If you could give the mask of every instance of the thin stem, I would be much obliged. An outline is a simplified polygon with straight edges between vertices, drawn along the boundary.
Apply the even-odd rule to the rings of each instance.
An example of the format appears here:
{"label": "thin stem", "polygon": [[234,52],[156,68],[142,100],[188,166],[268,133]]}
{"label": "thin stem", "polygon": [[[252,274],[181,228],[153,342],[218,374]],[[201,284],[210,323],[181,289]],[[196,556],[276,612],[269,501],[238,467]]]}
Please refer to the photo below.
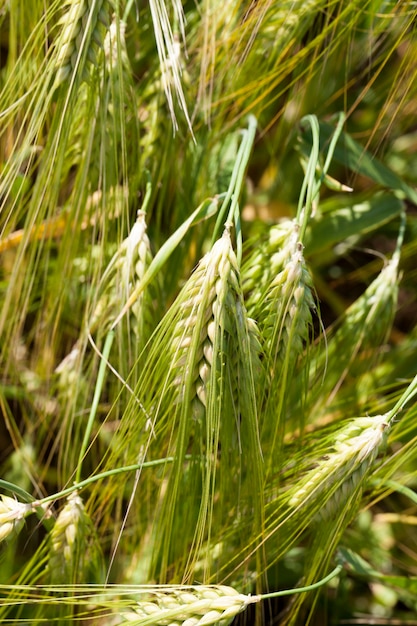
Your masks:
{"label": "thin stem", "polygon": [[236,171],[236,178],[235,187],[227,220],[236,223],[239,214],[238,209],[238,200],[242,188],[247,166],[254,141],[257,126],[257,122],[255,117],[251,115],[249,118],[248,128],[245,132],[245,136],[242,142],[242,148],[240,161],[237,162]]}
{"label": "thin stem", "polygon": [[[161,459],[140,463],[111,470],[89,477],[83,481],[74,483],[72,486],[44,498],[36,500],[33,496],[17,485],[4,480],[0,478],[0,487],[20,497],[21,501],[32,504],[32,508],[28,510],[27,515],[35,513],[47,531],[51,530],[54,523],[50,510],[45,510],[44,505],[50,502],[58,500],[76,491],[80,491],[87,486],[93,483],[108,477],[149,467],[152,467],[175,461],[173,456]],[[191,458],[191,455],[186,455],[185,459]]]}
{"label": "thin stem", "polygon": [[[238,203],[250,155],[253,145],[257,126],[257,122],[255,117],[251,115],[248,121],[248,128],[243,133],[243,138],[238,151],[234,168],[232,174],[227,192],[217,218],[213,234],[212,245],[220,234],[220,230],[224,224],[229,222],[235,224],[237,235],[237,258],[240,259],[241,253],[240,220],[239,204]],[[226,212],[230,201],[230,206],[226,219]]]}
{"label": "thin stem", "polygon": [[[42,591],[50,593],[57,593],[62,597],[63,593],[74,594],[86,594],[88,599],[96,594],[103,594],[107,595],[144,593],[148,594],[153,591],[167,593],[184,589],[199,589],[200,585],[154,584],[145,585],[107,584],[104,586],[99,584],[79,585],[64,584],[46,585],[34,585],[0,585],[0,589],[5,590],[14,589],[12,590],[33,591],[38,594]],[[247,604],[256,603],[267,599],[311,591],[324,585],[340,574],[344,567],[343,564],[339,564],[333,571],[324,578],[317,582],[309,586],[264,594],[247,596]],[[81,599],[70,595],[65,598],[70,602],[79,602]]]}
{"label": "thin stem", "polygon": [[400,215],[401,221],[398,235],[397,239],[396,248],[393,255],[393,258],[396,258],[399,262],[402,247],[403,245],[405,233],[407,218],[405,210],[402,210]]}
{"label": "thin stem", "polygon": [[407,497],[415,504],[417,504],[417,493],[405,485],[403,485],[397,481],[389,480],[387,481],[381,481],[383,485],[385,485]]}
{"label": "thin stem", "polygon": [[80,482],[83,461],[88,447],[94,422],[105,377],[105,372],[108,361],[108,359],[115,334],[114,330],[110,330],[106,338],[99,369],[94,395],[89,417],[80,451],[76,473],[76,483]]}
{"label": "thin stem", "polygon": [[152,190],[152,186],[149,172],[147,171],[146,173],[147,179],[144,198],[141,209],[145,214],[146,212],[151,198]]}
{"label": "thin stem", "polygon": [[332,161],[337,142],[341,134],[345,118],[344,113],[340,113],[337,125],[330,142],[325,161],[319,180],[316,180],[316,172],[319,164],[320,144],[320,125],[315,115],[308,115],[303,118],[302,122],[308,122],[311,128],[312,136],[312,147],[308,160],[299,199],[297,211],[297,220],[300,226],[300,232],[299,237],[302,242],[307,225],[308,220],[312,212],[314,202],[319,193],[323,180],[326,175]]}
{"label": "thin stem", "polygon": [[410,384],[401,396],[397,402],[394,406],[387,414],[387,421],[389,422],[395,418],[399,411],[401,411],[406,403],[410,401],[417,393],[417,374]]}
{"label": "thin stem", "polygon": [[[36,501],[36,504],[44,504],[64,497],[76,491],[80,491],[89,485],[100,480],[119,474],[136,471],[140,469],[158,466],[166,463],[170,463],[174,461],[174,457],[165,457],[165,458],[144,462],[112,469],[92,476],[80,482],[76,482],[71,486],[61,491]],[[192,457],[186,454],[185,459],[188,460]]]}
{"label": "thin stem", "polygon": [[[0,488],[4,489],[20,497],[21,500],[28,503],[32,503],[34,507],[38,507],[42,505],[62,498],[76,491],[80,491],[89,485],[100,480],[119,474],[136,471],[140,469],[154,467],[168,463],[174,462],[174,457],[167,457],[151,461],[144,462],[112,469],[92,476],[80,482],[76,482],[71,486],[44,498],[36,500],[33,496],[17,485],[4,480],[0,478]],[[191,455],[186,455],[185,460],[192,459]]]}
{"label": "thin stem", "polygon": [[325,162],[323,168],[323,172],[322,179],[325,177],[332,161],[335,148],[341,134],[346,117],[342,111],[339,115],[339,119],[332,137],[329,146]]}
{"label": "thin stem", "polygon": [[319,125],[316,116],[312,115],[306,115],[301,122],[308,122],[311,128],[312,136],[312,146],[305,173],[299,197],[297,212],[297,221],[300,226],[300,233],[299,237],[301,241],[307,224],[308,218],[311,212],[314,199],[318,192],[315,182],[315,174],[317,165],[319,158]]}
{"label": "thin stem", "polygon": [[340,574],[343,569],[343,564],[338,564],[335,569],[324,578],[319,581],[308,586],[268,593],[269,594],[262,594],[251,597],[251,602],[257,602],[263,600],[279,597],[302,593],[308,592],[321,587]]}
{"label": "thin stem", "polygon": [[[137,0],[128,0],[123,15],[122,19],[125,23],[127,21],[129,14],[133,4]],[[136,6],[136,20],[139,21],[139,13],[137,3]]]}
{"label": "thin stem", "polygon": [[241,155],[243,151],[244,142],[242,140],[238,153],[236,157],[236,162],[231,177],[228,189],[225,196],[217,217],[213,233],[212,242],[212,246],[216,240],[219,236],[221,228],[223,227],[226,220],[226,213],[230,200],[233,204],[233,198],[236,191],[237,166],[241,159]]}

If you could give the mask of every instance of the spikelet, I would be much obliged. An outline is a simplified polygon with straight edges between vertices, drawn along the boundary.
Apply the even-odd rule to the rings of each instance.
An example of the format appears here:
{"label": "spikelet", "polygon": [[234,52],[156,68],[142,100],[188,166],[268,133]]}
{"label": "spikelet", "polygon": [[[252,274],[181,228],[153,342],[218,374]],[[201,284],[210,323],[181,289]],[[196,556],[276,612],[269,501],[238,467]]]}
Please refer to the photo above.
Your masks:
{"label": "spikelet", "polygon": [[268,240],[248,258],[243,269],[243,289],[247,299],[248,311],[258,320],[264,340],[265,353],[269,359],[272,375],[276,378],[285,359],[289,359],[288,370],[290,371],[308,338],[309,328],[311,324],[311,311],[314,307],[312,279],[305,263],[302,244],[299,240],[299,224],[295,221],[286,220],[270,229]]}
{"label": "spikelet", "polygon": [[[260,344],[257,326],[253,320],[248,320],[242,299],[239,280],[239,272],[236,257],[232,247],[229,230],[227,228],[223,235],[203,258],[181,293],[181,311],[179,319],[173,331],[172,344],[174,369],[178,372],[174,381],[179,391],[179,400],[183,400],[184,383],[191,378],[193,387],[194,417],[201,416],[207,407],[210,381],[213,368],[219,372],[221,367],[222,352],[239,360],[239,351],[234,349],[238,344],[236,325],[247,335],[243,340],[246,344],[252,361],[253,375],[259,374],[259,352]],[[236,380],[231,389],[238,403]],[[237,364],[230,363],[229,371],[236,371]],[[195,338],[199,339],[196,346]]]}
{"label": "spikelet", "polygon": [[[108,67],[110,71],[117,71],[119,60],[121,60],[124,68],[129,68],[129,63],[128,54],[127,54],[125,37],[126,27],[126,23],[121,20],[117,20],[114,15],[103,43],[103,48],[106,60],[106,67]],[[118,43],[120,40],[120,47]]]}
{"label": "spikelet", "polygon": [[[132,306],[132,312],[136,320],[133,327],[137,340],[139,346],[144,346],[154,327],[155,323],[155,303],[159,298],[157,287],[157,282],[153,281],[148,287],[146,291],[140,295]],[[152,260],[151,246],[146,231],[146,226],[145,215],[143,211],[138,211],[137,221],[135,225],[137,228],[137,242],[132,252],[132,256],[134,260],[134,274],[133,283],[139,283],[142,279]]]}
{"label": "spikelet", "polygon": [[213,624],[225,626],[230,623],[237,614],[243,611],[251,600],[248,596],[238,593],[235,589],[225,586],[202,586],[195,587],[185,587],[179,590],[173,590],[164,593],[159,591],[155,592],[156,600],[139,602],[132,609],[121,614],[125,622],[132,624],[163,626],[207,626]]}
{"label": "spikelet", "polygon": [[294,508],[301,505],[306,506],[313,502],[319,506],[318,518],[325,520],[331,517],[340,510],[354,492],[360,488],[369,470],[377,457],[380,450],[385,444],[389,429],[389,425],[386,421],[386,414],[373,417],[354,418],[336,435],[332,451],[319,462],[317,467],[309,471],[296,491],[289,500],[289,505]]}
{"label": "spikelet", "polygon": [[[160,402],[160,418],[155,421],[156,439],[162,427],[171,429],[172,448],[183,452],[194,450],[197,458],[208,459],[201,467],[200,479],[190,482],[182,457],[175,459],[152,532],[155,539],[155,549],[149,577],[166,581],[169,564],[175,562],[186,581],[194,579],[194,565],[211,521],[210,501],[212,486],[216,482],[237,506],[248,489],[254,510],[251,519],[254,525],[259,523],[257,515],[263,511],[256,503],[261,496],[261,457],[258,426],[258,415],[255,396],[256,378],[260,371],[259,338],[256,323],[248,321],[242,297],[238,263],[233,249],[229,225],[224,232],[201,260],[157,330],[157,348],[143,368],[147,378],[156,379],[149,373],[156,370],[167,390]],[[242,456],[251,469],[250,481],[243,485]],[[218,501],[219,517],[230,515],[222,503]],[[211,562],[207,555],[205,575],[210,570]],[[168,370],[160,367],[161,362],[169,364]],[[184,506],[184,490],[188,504]]]}
{"label": "spikelet", "polygon": [[94,569],[99,569],[98,563],[100,555],[96,541],[94,530],[91,520],[85,511],[83,502],[77,492],[74,492],[67,497],[67,503],[59,514],[50,535],[50,547],[48,569],[51,583],[58,584],[69,584],[73,582],[82,582],[87,581]]}
{"label": "spikelet", "polygon": [[[93,156],[99,163],[105,154],[106,161],[106,177],[112,186],[118,185],[121,178],[129,182],[129,190],[131,197],[135,197],[140,178],[138,174],[138,163],[141,157],[139,146],[140,138],[137,109],[137,96],[133,79],[133,74],[128,55],[125,37],[126,27],[125,23],[114,15],[104,40],[104,53],[99,59],[103,61],[100,65],[101,90],[103,94],[100,99],[103,105],[101,135],[100,139],[95,147]],[[126,154],[126,138],[129,138],[129,155]]]}
{"label": "spikelet", "polygon": [[258,318],[262,305],[262,295],[275,276],[282,270],[288,260],[289,250],[285,248],[285,243],[290,235],[294,230],[294,222],[290,220],[284,220],[270,228],[267,239],[259,245],[258,241],[254,242],[253,249],[243,265],[242,270],[242,288],[248,312],[254,317]]}
{"label": "spikelet", "polygon": [[[88,332],[93,333],[98,332],[101,337],[106,334],[136,285],[142,278],[152,259],[144,211],[138,210],[137,219],[129,234],[123,241],[109,263],[102,277],[98,291],[98,298],[88,321]],[[154,281],[140,296],[132,307],[133,321],[129,321],[129,330],[134,331],[135,357],[139,353],[149,337],[155,325],[155,304],[158,300],[158,292],[157,281]],[[81,395],[81,386],[85,392],[85,380],[80,370],[84,354],[83,344],[84,334],[73,345],[71,350],[55,369],[60,393],[66,403],[69,397],[73,399]],[[117,188],[113,193],[113,198],[116,210],[126,201],[125,192]]]}
{"label": "spikelet", "polygon": [[56,52],[55,65],[56,71],[55,84],[58,85],[65,81],[77,67],[77,65],[83,79],[87,77],[87,68],[86,59],[92,64],[96,64],[96,49],[103,46],[104,32],[109,23],[108,16],[110,4],[109,0],[65,0],[63,5],[64,13],[58,23],[62,30],[56,40]]}
{"label": "spikelet", "polygon": [[[141,280],[152,259],[144,211],[138,210],[137,219],[129,234],[123,241],[107,267],[102,279],[100,287],[101,294],[90,319],[89,326],[90,332],[99,329],[101,333],[108,331],[112,323],[123,305],[127,300],[136,283]],[[154,325],[154,301],[157,296],[153,297],[149,291],[155,290],[155,283],[138,298],[132,308],[132,312],[136,319],[132,327],[142,346],[147,339]]]}
{"label": "spikelet", "polygon": [[275,370],[287,357],[293,364],[302,351],[304,344],[308,338],[309,327],[311,326],[311,311],[314,307],[314,301],[312,293],[312,280],[304,260],[302,243],[298,241],[298,228],[296,224],[293,231],[287,240],[281,253],[284,263],[283,269],[275,276],[270,285],[264,301],[264,318],[262,329],[267,353],[273,360]]}
{"label": "spikelet", "polygon": [[1,542],[9,537],[14,533],[18,533],[23,523],[24,518],[33,510],[31,504],[26,503],[22,503],[11,497],[2,494],[0,497],[0,542]]}
{"label": "spikelet", "polygon": [[[207,404],[207,388],[213,363],[213,347],[215,340],[216,329],[215,312],[220,313],[222,308],[218,305],[218,298],[222,290],[221,285],[236,282],[236,260],[231,246],[230,235],[227,230],[223,236],[201,260],[198,266],[182,291],[179,319],[173,330],[171,346],[173,353],[173,366],[175,374],[174,384],[179,392],[178,401],[184,401],[184,382],[186,378],[191,379],[193,390],[193,413],[196,418],[203,415]],[[190,350],[194,337],[198,338],[198,343],[194,350]],[[219,286],[216,292],[217,282]]]}
{"label": "spikelet", "polygon": [[[261,333],[267,384],[263,385],[262,434],[264,441],[278,451],[282,441],[286,402],[292,388],[297,365],[309,342],[314,304],[312,280],[304,259],[303,246],[299,239],[300,227],[296,220],[292,221],[287,220],[271,229],[268,240],[258,254],[252,255],[246,265],[245,277],[246,291],[249,300],[251,313],[258,322]],[[259,274],[258,265],[262,268]]]}
{"label": "spikelet", "polygon": [[255,320],[250,317],[246,316],[247,329],[249,342],[248,346],[249,348],[249,357],[251,365],[251,370],[255,387],[256,389],[261,382],[264,374],[261,360],[263,351],[261,340],[261,336],[259,328]]}

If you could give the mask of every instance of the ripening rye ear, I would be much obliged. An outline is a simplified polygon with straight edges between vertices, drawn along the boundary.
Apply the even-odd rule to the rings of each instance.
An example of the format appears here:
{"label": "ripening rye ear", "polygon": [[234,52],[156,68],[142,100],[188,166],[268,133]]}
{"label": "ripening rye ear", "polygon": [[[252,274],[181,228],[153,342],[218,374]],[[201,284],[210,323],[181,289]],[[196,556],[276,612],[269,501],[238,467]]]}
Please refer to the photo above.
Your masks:
{"label": "ripening rye ear", "polygon": [[87,62],[93,65],[97,62],[97,55],[96,50],[103,47],[105,33],[109,26],[109,14],[113,8],[113,0],[65,0],[62,7],[63,13],[58,23],[59,33],[54,42],[55,53],[54,60],[56,72],[55,83],[58,86],[66,80],[71,80],[79,74],[83,79],[88,79],[88,66]]}
{"label": "ripening rye ear", "polygon": [[[153,568],[158,568],[158,577],[165,578],[168,565],[182,560],[183,575],[193,576],[194,561],[198,559],[201,546],[212,525],[229,516],[226,499],[238,506],[241,498],[246,498],[248,489],[257,494],[253,499],[253,510],[261,494],[260,464],[262,459],[260,445],[255,391],[261,369],[256,325],[248,319],[241,294],[239,270],[228,227],[201,260],[151,338],[149,352],[143,355],[140,378],[134,392],[146,410],[144,414],[133,399],[122,419],[120,428],[112,444],[114,455],[124,446],[126,462],[134,461],[138,454],[152,454],[163,436],[167,440],[166,456],[174,455],[174,463],[166,468],[157,497],[158,504],[151,528],[155,549]],[[212,490],[217,483],[223,491],[222,499],[216,504],[212,501]],[[253,459],[251,476],[242,471],[242,458]],[[189,563],[185,545],[193,545]],[[254,524],[259,525],[259,508],[253,519]],[[190,453],[195,457],[186,462],[186,453]],[[207,573],[211,567],[209,557],[206,563]],[[178,523],[184,528],[178,537]]]}
{"label": "ripening rye ear", "polygon": [[221,585],[215,586],[201,586],[189,588],[185,586],[181,589],[164,592],[155,590],[148,601],[139,601],[136,607],[131,607],[130,611],[120,612],[124,623],[142,623],[156,626],[168,623],[183,626],[200,626],[214,624],[230,624],[236,615],[245,610],[247,605],[250,601],[249,597],[239,593],[233,588]]}
{"label": "ripening rye ear", "polygon": [[380,416],[355,418],[333,435],[333,443],[329,452],[322,460],[318,460],[317,466],[306,474],[301,480],[295,492],[291,492],[289,506],[293,508],[316,505],[318,521],[325,520],[337,516],[339,510],[343,509],[353,493],[358,493],[381,448],[385,445],[390,428],[386,415]]}
{"label": "ripening rye ear", "polygon": [[93,524],[86,511],[82,500],[78,493],[75,491],[67,497],[67,502],[58,515],[50,534],[48,569],[48,577],[51,584],[70,584],[74,582],[89,582],[93,579],[99,582],[102,574],[102,556]]}
{"label": "ripening rye ear", "polygon": [[[301,384],[303,363],[306,362],[312,333],[312,313],[317,311],[314,298],[314,289],[311,275],[304,257],[304,247],[301,239],[310,215],[305,210],[302,224],[297,220],[285,220],[269,229],[266,241],[260,246],[255,246],[248,256],[242,268],[244,294],[246,295],[248,310],[258,324],[264,372],[263,388],[259,392],[258,404],[260,408],[261,439],[272,463],[271,467],[267,467],[267,473],[273,471],[274,459],[282,447],[287,407],[287,401],[296,385]],[[300,412],[299,427],[302,421]],[[302,392],[297,400],[301,400]]]}

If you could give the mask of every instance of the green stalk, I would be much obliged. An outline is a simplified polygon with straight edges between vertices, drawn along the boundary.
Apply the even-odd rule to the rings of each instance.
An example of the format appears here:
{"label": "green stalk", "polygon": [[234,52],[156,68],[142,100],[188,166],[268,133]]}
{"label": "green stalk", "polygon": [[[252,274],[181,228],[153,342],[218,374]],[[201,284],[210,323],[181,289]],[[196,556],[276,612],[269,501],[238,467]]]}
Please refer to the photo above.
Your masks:
{"label": "green stalk", "polygon": [[[42,507],[47,503],[58,500],[67,496],[76,491],[80,491],[94,482],[108,478],[115,475],[136,471],[145,468],[154,467],[175,461],[174,457],[166,457],[150,461],[116,468],[91,476],[84,480],[79,482],[75,482],[71,486],[53,494],[40,499],[36,499],[30,494],[19,486],[8,481],[0,479],[0,488],[10,492],[18,496],[24,502],[32,504],[33,509],[27,513],[36,512],[40,520],[46,524],[49,518],[45,518],[45,511]],[[185,456],[186,461],[191,458],[190,454]]]}
{"label": "green stalk", "polygon": [[391,410],[386,414],[387,422],[391,422],[404,407],[406,403],[410,401],[417,393],[417,374]]}
{"label": "green stalk", "polygon": [[108,359],[114,338],[115,332],[114,330],[110,330],[107,336],[103,350],[99,371],[92,404],[83,440],[81,447],[77,466],[75,482],[79,484],[81,476],[82,465],[89,443],[93,426],[97,411],[99,401],[104,381],[106,367],[108,363]]}
{"label": "green stalk", "polygon": [[312,145],[310,154],[307,163],[297,209],[297,220],[300,226],[300,233],[299,238],[302,242],[308,221],[313,209],[313,204],[319,193],[323,181],[326,175],[332,161],[335,148],[341,133],[345,119],[345,115],[340,112],[338,121],[336,128],[330,141],[324,165],[321,169],[321,176],[317,181],[316,174],[319,165],[320,143],[320,126],[316,115],[308,115],[302,118],[301,123],[307,123],[310,125],[312,134]]}
{"label": "green stalk", "polygon": [[343,569],[343,565],[339,563],[336,568],[325,577],[319,581],[308,586],[268,593],[269,594],[263,594],[253,597],[259,600],[263,600],[308,592],[316,589],[327,584],[331,580],[340,574]]}
{"label": "green stalk", "polygon": [[[240,218],[239,207],[238,203],[245,176],[247,166],[253,145],[257,126],[257,119],[251,114],[248,120],[248,128],[242,132],[243,138],[237,154],[235,163],[227,192],[222,205],[219,211],[212,237],[212,246],[219,237],[226,221],[235,224],[236,233],[237,253],[238,264],[240,265],[242,250],[242,240]],[[226,217],[226,213],[230,202],[230,207]]]}
{"label": "green stalk", "polygon": [[389,480],[383,483],[383,484],[391,488],[395,491],[403,495],[411,500],[415,504],[417,504],[417,493],[410,488],[402,484],[397,481]]}
{"label": "green stalk", "polygon": [[297,220],[300,226],[300,233],[299,237],[301,241],[307,224],[308,217],[311,213],[314,200],[317,195],[319,190],[316,183],[316,170],[319,159],[319,127],[317,118],[313,115],[307,115],[300,122],[310,124],[312,135],[312,148],[308,160],[299,197],[297,212]]}

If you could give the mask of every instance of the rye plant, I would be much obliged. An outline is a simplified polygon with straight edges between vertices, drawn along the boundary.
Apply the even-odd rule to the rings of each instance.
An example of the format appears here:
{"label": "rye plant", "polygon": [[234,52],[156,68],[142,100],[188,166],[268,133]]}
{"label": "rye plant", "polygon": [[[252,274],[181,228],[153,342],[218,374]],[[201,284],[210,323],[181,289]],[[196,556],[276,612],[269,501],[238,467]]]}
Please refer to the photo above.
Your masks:
{"label": "rye plant", "polygon": [[0,623],[194,626],[247,623],[284,625],[403,621],[415,615],[416,413],[417,387],[415,305],[416,217],[415,102],[416,6],[403,2],[201,2],[192,4],[157,0],[31,0],[14,0],[0,4],[0,434]]}

